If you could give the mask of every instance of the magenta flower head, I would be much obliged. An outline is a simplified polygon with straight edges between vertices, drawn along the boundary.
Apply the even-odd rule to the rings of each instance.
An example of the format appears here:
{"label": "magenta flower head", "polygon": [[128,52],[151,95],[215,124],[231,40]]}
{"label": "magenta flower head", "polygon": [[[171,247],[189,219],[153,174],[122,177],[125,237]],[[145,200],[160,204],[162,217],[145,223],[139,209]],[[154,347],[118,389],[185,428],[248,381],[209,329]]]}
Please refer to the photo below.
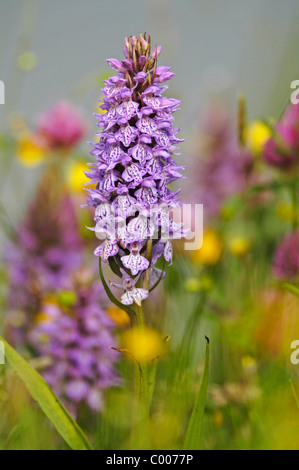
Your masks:
{"label": "magenta flower head", "polygon": [[56,103],[49,109],[40,116],[38,126],[38,132],[45,137],[50,148],[55,149],[67,149],[74,146],[79,143],[86,133],[86,125],[79,111],[71,104],[65,101],[61,101]]}
{"label": "magenta flower head", "polygon": [[178,196],[179,190],[173,192],[168,188],[169,184],[182,177],[180,172],[184,167],[176,165],[173,156],[180,139],[176,136],[180,130],[173,125],[173,116],[181,101],[164,97],[163,93],[167,88],[166,82],[174,76],[169,67],[157,66],[157,60],[161,50],[160,45],[151,52],[151,38],[140,34],[138,38],[134,36],[125,39],[124,60],[108,59],[109,65],[118,72],[104,82],[102,109],[107,112],[96,116],[101,130],[98,135],[100,139],[99,143],[92,143],[93,149],[90,153],[96,158],[96,163],[90,164],[91,168],[86,174],[97,187],[88,189],[89,195],[88,205],[96,208],[95,216],[96,226],[94,230],[102,242],[95,252],[105,263],[109,262],[111,268],[123,281],[120,286],[125,292],[121,299],[124,305],[135,302],[139,304],[148,294],[149,288],[156,282],[158,273],[155,267],[157,261],[161,256],[171,264],[172,256],[171,239],[182,236],[182,225],[175,223],[169,215],[170,211],[179,205]]}
{"label": "magenta flower head", "polygon": [[287,280],[294,281],[298,277],[299,271],[299,231],[286,235],[285,237],[278,246],[274,258],[274,264],[273,269],[274,273],[277,278]]}
{"label": "magenta flower head", "polygon": [[275,125],[273,138],[269,139],[264,148],[264,160],[270,165],[285,171],[290,171],[298,165],[299,139],[299,106],[291,104],[286,110],[282,119],[279,123]]}
{"label": "magenta flower head", "polygon": [[188,191],[189,200],[194,201],[200,201],[204,207],[205,217],[211,220],[219,216],[224,205],[229,198],[244,191],[251,177],[253,168],[253,160],[247,149],[240,146],[232,124],[232,118],[225,107],[218,105],[214,105],[205,112],[199,131],[202,144],[198,155],[194,155],[193,162],[192,175],[189,182]]}

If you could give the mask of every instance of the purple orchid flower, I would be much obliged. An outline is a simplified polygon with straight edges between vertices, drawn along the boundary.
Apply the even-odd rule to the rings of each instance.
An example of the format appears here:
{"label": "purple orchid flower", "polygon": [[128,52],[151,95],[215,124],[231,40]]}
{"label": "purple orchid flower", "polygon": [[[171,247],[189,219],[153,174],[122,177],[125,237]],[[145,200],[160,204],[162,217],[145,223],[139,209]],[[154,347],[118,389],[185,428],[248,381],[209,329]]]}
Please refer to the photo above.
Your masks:
{"label": "purple orchid flower", "polygon": [[[95,218],[97,224],[95,231],[103,243],[94,251],[105,262],[114,262],[122,276],[124,286],[128,279],[128,272],[142,280],[145,276],[144,271],[155,269],[156,262],[162,256],[170,265],[172,261],[172,252],[171,239],[183,236],[182,226],[174,223],[169,213],[180,204],[178,200],[179,190],[173,193],[168,185],[182,177],[181,172],[185,167],[176,164],[173,158],[177,149],[177,144],[182,141],[177,136],[180,129],[173,125],[173,113],[179,109],[180,101],[162,96],[167,87],[164,83],[174,77],[169,67],[157,66],[157,59],[161,52],[161,45],[151,51],[151,38],[140,34],[138,38],[134,36],[125,39],[124,60],[108,59],[108,63],[118,74],[104,81],[102,109],[107,112],[96,116],[102,131],[98,134],[101,138],[99,142],[92,144],[93,148],[90,153],[97,160],[86,174],[97,187],[88,189],[89,198],[87,205],[97,208]],[[122,297],[122,304],[129,305],[134,302],[138,303],[146,297],[144,290],[135,288],[135,280],[129,279],[133,289],[125,289],[126,293]],[[149,272],[148,279],[152,277]],[[111,209],[106,208],[111,204]]]}
{"label": "purple orchid flower", "polygon": [[143,288],[139,288],[135,287],[136,284],[140,276],[138,276],[134,279],[127,275],[127,274],[122,268],[121,270],[123,282],[121,285],[110,282],[110,285],[117,288],[122,289],[126,292],[121,296],[121,300],[124,305],[131,305],[135,302],[137,305],[141,306],[141,301],[146,299],[149,294],[148,290]]}

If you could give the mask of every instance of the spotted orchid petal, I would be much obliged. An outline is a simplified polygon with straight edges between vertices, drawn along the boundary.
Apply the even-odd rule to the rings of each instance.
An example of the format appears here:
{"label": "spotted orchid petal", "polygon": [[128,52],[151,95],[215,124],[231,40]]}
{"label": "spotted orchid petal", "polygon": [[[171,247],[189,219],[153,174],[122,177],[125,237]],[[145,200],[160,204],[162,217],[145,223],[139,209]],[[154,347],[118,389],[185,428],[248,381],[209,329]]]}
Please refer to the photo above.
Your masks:
{"label": "spotted orchid petal", "polygon": [[100,256],[102,260],[106,263],[108,260],[109,256],[114,256],[118,253],[119,249],[116,240],[114,241],[107,239],[106,241],[102,243],[99,247],[98,246],[94,252],[95,256]]}
{"label": "spotted orchid petal", "polygon": [[146,161],[152,158],[153,154],[152,150],[149,146],[142,142],[138,142],[138,144],[131,149],[129,149],[129,154],[132,155],[135,160],[138,160],[141,165],[145,165]]}
{"label": "spotted orchid petal", "polygon": [[112,204],[114,209],[117,214],[124,218],[130,217],[130,216],[135,214],[137,210],[136,203],[137,202],[135,198],[127,194],[126,194],[118,196],[116,199],[115,198]]}
{"label": "spotted orchid petal", "polygon": [[125,170],[122,175],[122,178],[127,182],[135,181],[136,185],[140,184],[142,181],[145,174],[145,170],[141,167],[136,164],[132,164],[128,166],[127,166]]}
{"label": "spotted orchid petal", "polygon": [[154,135],[158,128],[157,124],[156,124],[155,120],[148,117],[144,117],[137,121],[136,125],[138,129],[141,133],[144,133],[150,135]]}
{"label": "spotted orchid petal", "polygon": [[98,220],[105,220],[114,217],[115,213],[112,205],[108,203],[102,203],[104,204],[99,204],[96,209],[95,215],[95,219]]}
{"label": "spotted orchid petal", "polygon": [[117,111],[118,117],[124,119],[124,123],[128,122],[132,117],[136,115],[139,107],[139,104],[131,100],[127,101],[125,101],[120,105],[118,106]]}
{"label": "spotted orchid petal", "polygon": [[132,289],[125,292],[121,297],[121,302],[125,305],[132,305],[134,301],[137,305],[141,306],[141,301],[146,299],[147,298],[149,294],[148,290],[141,288],[132,288]]}
{"label": "spotted orchid petal", "polygon": [[141,188],[135,192],[135,196],[136,196],[138,202],[147,205],[155,204],[158,200],[158,193],[157,189],[150,187],[143,187]]}
{"label": "spotted orchid petal", "polygon": [[115,190],[115,183],[117,180],[117,176],[114,172],[110,171],[105,174],[103,179],[100,184],[101,189],[107,192],[110,192]]}
{"label": "spotted orchid petal", "polygon": [[138,134],[138,133],[137,129],[129,125],[125,125],[127,126],[123,126],[116,132],[115,136],[118,141],[122,142],[122,143],[125,147],[129,147],[131,143],[135,140]]}
{"label": "spotted orchid petal", "polygon": [[132,219],[128,224],[127,229],[129,234],[134,235],[135,239],[138,240],[143,240],[148,238],[152,236],[153,234],[153,228],[148,218],[141,215],[137,217]]}
{"label": "spotted orchid petal", "polygon": [[149,262],[146,258],[142,256],[138,253],[139,254],[132,254],[125,256],[121,257],[121,260],[125,268],[130,269],[133,276],[134,276],[138,274],[141,271],[148,269],[150,263]]}
{"label": "spotted orchid petal", "polygon": [[169,262],[169,265],[173,264],[172,263],[173,250],[171,242],[168,240],[165,245],[164,252],[164,257],[167,262]]}

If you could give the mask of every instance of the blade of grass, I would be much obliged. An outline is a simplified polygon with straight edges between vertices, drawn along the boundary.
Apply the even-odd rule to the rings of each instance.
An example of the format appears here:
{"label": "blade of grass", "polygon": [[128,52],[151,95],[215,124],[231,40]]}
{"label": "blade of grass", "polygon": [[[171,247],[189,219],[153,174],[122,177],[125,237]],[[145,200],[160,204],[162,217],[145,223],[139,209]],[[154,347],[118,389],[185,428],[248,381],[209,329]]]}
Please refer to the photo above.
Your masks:
{"label": "blade of grass", "polygon": [[282,287],[291,293],[298,298],[299,298],[299,289],[293,285],[289,283],[284,283]]}
{"label": "blade of grass", "polygon": [[51,389],[44,380],[30,364],[24,359],[0,336],[0,340],[4,343],[5,349],[5,357],[12,368],[24,383],[29,393],[38,403],[42,410],[55,427],[58,432],[73,450],[93,450],[92,446],[83,432]]}
{"label": "blade of grass", "polygon": [[297,405],[298,411],[299,409],[299,398],[297,394],[295,386],[292,380],[290,380],[291,387],[294,395],[295,401]]}
{"label": "blade of grass", "polygon": [[203,421],[206,401],[207,392],[209,377],[209,349],[210,343],[208,338],[206,336],[207,343],[206,350],[205,365],[202,380],[192,413],[188,426],[185,438],[184,445],[184,450],[200,450],[200,441]]}

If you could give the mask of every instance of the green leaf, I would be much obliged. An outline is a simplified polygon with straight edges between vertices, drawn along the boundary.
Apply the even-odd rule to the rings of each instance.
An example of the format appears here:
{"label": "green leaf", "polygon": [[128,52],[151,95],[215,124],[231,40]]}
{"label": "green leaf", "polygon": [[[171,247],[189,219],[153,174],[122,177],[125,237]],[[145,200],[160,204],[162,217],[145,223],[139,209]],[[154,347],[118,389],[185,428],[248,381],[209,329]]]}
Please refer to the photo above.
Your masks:
{"label": "green leaf", "polygon": [[293,285],[289,283],[285,283],[283,284],[283,288],[284,288],[295,296],[299,298],[299,289]]}
{"label": "green leaf", "polygon": [[122,276],[122,272],[121,274],[120,268],[115,260],[115,258],[110,256],[108,259],[109,263],[109,265],[111,269],[117,276],[121,278]]}
{"label": "green leaf", "polygon": [[10,365],[24,383],[34,400],[36,400],[45,414],[55,427],[58,432],[73,450],[93,450],[92,446],[83,432],[44,380],[30,364],[24,359],[0,336],[0,340],[4,343],[5,349],[5,357]]}
{"label": "green leaf", "polygon": [[111,302],[115,304],[118,307],[126,312],[129,316],[132,322],[135,318],[136,317],[136,313],[133,309],[128,306],[125,305],[118,301],[118,300],[113,294],[109,288],[107,283],[104,277],[103,271],[102,269],[101,258],[99,258],[99,271],[101,280],[104,288]]}
{"label": "green leaf", "polygon": [[185,438],[184,445],[184,450],[200,450],[200,441],[203,421],[205,408],[209,376],[209,339],[206,337],[207,342],[206,351],[205,365],[203,377],[190,420],[188,426]]}

